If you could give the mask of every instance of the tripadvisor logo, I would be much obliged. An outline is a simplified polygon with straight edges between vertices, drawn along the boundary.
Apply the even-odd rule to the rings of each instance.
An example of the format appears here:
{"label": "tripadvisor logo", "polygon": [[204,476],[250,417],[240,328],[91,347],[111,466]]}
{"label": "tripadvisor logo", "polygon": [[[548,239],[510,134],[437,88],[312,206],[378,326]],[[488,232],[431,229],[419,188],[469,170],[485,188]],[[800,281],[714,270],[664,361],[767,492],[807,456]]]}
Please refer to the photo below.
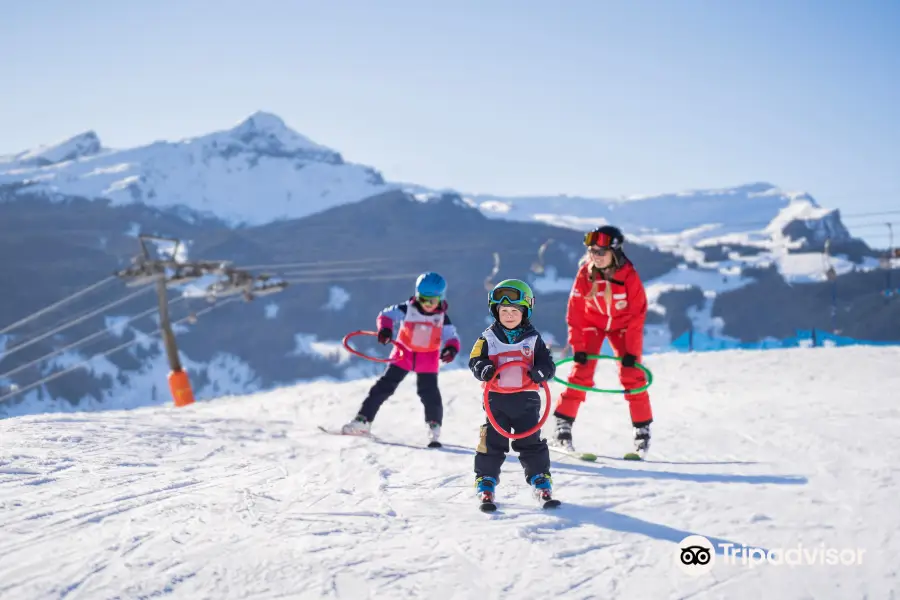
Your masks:
{"label": "tripadvisor logo", "polygon": [[853,566],[862,564],[865,550],[858,548],[838,548],[828,547],[823,544],[816,546],[805,546],[801,544],[788,548],[775,548],[767,549],[730,543],[721,543],[714,545],[704,536],[691,535],[685,538],[677,545],[674,559],[677,567],[685,573],[695,577],[710,572],[717,560],[728,565],[738,565],[753,568],[764,564],[776,566],[788,566],[792,567],[817,565],[836,566]]}
{"label": "tripadvisor logo", "polygon": [[692,535],[683,539],[676,548],[675,559],[675,563],[684,573],[694,576],[702,575],[707,573],[712,569],[715,562],[715,551],[711,542],[705,537],[696,535]]}

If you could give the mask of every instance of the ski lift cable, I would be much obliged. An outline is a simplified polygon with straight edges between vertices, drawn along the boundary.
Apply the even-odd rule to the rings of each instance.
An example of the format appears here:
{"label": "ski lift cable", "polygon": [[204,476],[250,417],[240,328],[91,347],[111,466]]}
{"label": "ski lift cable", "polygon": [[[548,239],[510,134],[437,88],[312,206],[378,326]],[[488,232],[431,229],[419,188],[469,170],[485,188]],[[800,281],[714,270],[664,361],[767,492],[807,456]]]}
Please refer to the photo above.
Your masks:
{"label": "ski lift cable", "polygon": [[[692,229],[707,225],[731,227],[758,227],[763,228],[771,224],[773,219],[763,220],[737,222],[730,222],[724,223],[718,222],[702,223],[682,229],[658,230],[653,230],[649,228],[644,231],[635,231],[632,235],[638,237],[650,235],[675,235],[684,234]],[[860,213],[842,214],[840,218],[842,222],[852,219],[892,214],[900,214],[900,210],[893,210],[865,213]],[[870,223],[846,223],[848,229],[855,229],[875,226],[874,222]],[[801,221],[814,220],[805,218],[801,216],[796,216],[791,221]],[[883,222],[878,223],[883,226]],[[625,237],[629,237],[628,232]]]}
{"label": "ski lift cable", "polygon": [[[82,309],[72,310],[73,307],[68,307],[58,311],[60,317],[40,326],[35,323],[31,327],[27,327],[19,332],[11,334],[14,340],[17,344],[23,344],[31,338],[41,336],[53,330],[81,317],[89,318],[87,315],[96,309],[101,304],[93,301]],[[122,293],[129,292],[137,289],[123,286]],[[0,348],[0,362],[3,358],[3,352]],[[112,298],[119,295],[118,290]]]}
{"label": "ski lift cable", "polygon": [[316,270],[309,271],[301,270],[289,270],[281,272],[280,276],[284,277],[293,276],[309,276],[328,275],[334,273],[348,273],[371,272],[373,267],[364,266],[362,267],[353,267],[332,269]]}
{"label": "ski lift cable", "polygon": [[[71,306],[60,310],[57,318],[41,324],[40,326],[36,323],[22,330],[10,334],[17,344],[22,344],[31,338],[40,336],[58,327],[65,325],[70,321],[86,315],[97,308],[102,303],[92,302],[83,308],[75,310]],[[132,291],[124,287],[122,292],[127,292]],[[4,352],[0,351],[0,361]],[[117,291],[116,296],[119,295]]]}
{"label": "ski lift cable", "polygon": [[1,360],[24,348],[30,346],[59,332],[69,328],[92,317],[102,313],[110,308],[122,304],[131,299],[154,289],[152,286],[146,286],[115,301],[111,302],[75,319],[69,320],[62,325],[27,341],[7,349],[0,356]]}
{"label": "ski lift cable", "polygon": [[285,278],[285,281],[290,284],[311,283],[325,283],[345,281],[357,281],[388,280],[410,278],[414,278],[421,274],[420,272],[411,272],[407,273],[389,274],[363,276],[332,277],[306,279],[302,278]]}
{"label": "ski lift cable", "polygon": [[[307,260],[296,262],[261,264],[238,267],[243,270],[265,270],[291,268],[316,267],[335,265],[364,265],[368,263],[402,261],[409,258],[408,254],[401,253],[387,256],[366,256],[354,259],[314,260]],[[452,244],[454,245],[432,246],[428,247],[429,253],[450,253],[457,252],[462,249],[476,249],[480,247],[470,244]]]}
{"label": "ski lift cable", "polygon": [[[873,222],[865,223],[857,225],[857,224],[851,225],[855,229],[861,229],[868,228],[885,227],[886,223],[882,221],[883,222]],[[890,221],[887,224],[890,225]]]}
{"label": "ski lift cable", "polygon": [[[0,373],[0,380],[7,378],[28,368],[73,349],[105,334],[110,333],[109,328],[103,328],[93,333],[65,346],[4,373]],[[158,307],[155,306],[147,310],[129,318],[121,324],[124,325],[148,316],[158,311]],[[181,296],[168,302],[170,306],[187,299],[185,296]]]}
{"label": "ski lift cable", "polygon": [[[253,269],[244,266],[234,267],[239,270],[259,270],[276,271],[282,269],[287,269],[279,278],[290,272],[293,276],[318,275],[326,275],[332,273],[349,272],[349,268],[307,270],[288,268],[300,265],[314,266],[319,265],[328,265],[327,260],[320,263],[312,262],[298,263],[274,263],[270,265],[253,265]],[[419,254],[414,255],[394,256],[377,259],[381,261],[391,261],[391,264],[383,267],[369,266],[364,266],[370,259],[362,259],[350,261],[344,261],[348,264],[362,265],[359,270],[369,272],[380,269],[389,271],[402,267],[408,267],[409,263],[422,261],[423,256]],[[442,253],[429,251],[427,258],[447,258],[451,256],[476,256],[482,254],[492,246],[476,247],[469,245],[462,245],[453,252],[446,250]],[[504,253],[508,256],[516,256],[533,255],[534,250],[512,250]]]}
{"label": "ski lift cable", "polygon": [[[378,262],[390,262],[392,266],[417,260],[421,260],[421,254],[406,254],[376,257],[372,256],[362,258],[333,261],[329,260],[317,261],[307,261],[261,264],[246,266],[234,266],[238,269],[250,271],[263,270],[278,270],[308,267],[319,267],[333,265],[358,265],[362,268],[369,263]],[[428,258],[440,258],[463,255],[478,254],[493,248],[493,244],[474,245],[470,243],[464,243],[455,245],[428,247]],[[531,254],[533,250],[523,251],[509,251],[507,254]],[[370,266],[365,269],[370,270],[377,267]],[[330,269],[323,269],[322,272],[330,272]]]}
{"label": "ski lift cable", "polygon": [[[93,356],[64,370],[56,372],[30,384],[16,389],[0,397],[0,402],[3,402],[10,398],[28,391],[64,375],[86,366],[96,359],[108,356],[116,352],[124,349],[147,338],[159,334],[163,329],[158,328],[154,331],[147,334],[142,334],[129,341]],[[202,315],[227,304],[238,298],[229,298],[201,310],[194,314],[194,317]],[[176,324],[187,321],[192,317],[192,314],[172,322]]]}
{"label": "ski lift cable", "polygon": [[[406,255],[392,255],[390,256],[369,256],[356,259],[324,260],[301,260],[294,262],[289,262],[258,264],[237,267],[244,270],[275,270],[313,268],[320,267],[320,272],[315,275],[338,271],[326,268],[333,265],[357,265],[361,266],[387,262],[394,263],[408,262],[419,257]],[[429,247],[429,255],[434,257],[445,256],[462,253],[477,253],[490,249],[490,244],[476,245],[469,243]],[[868,217],[889,214],[900,214],[900,210],[845,214],[841,215],[842,220],[860,217]],[[684,229],[677,230],[647,231],[633,232],[634,237],[640,237],[650,235],[665,235],[684,234]],[[884,227],[884,222],[867,222],[847,225],[852,229]],[[765,220],[736,223],[729,223],[728,226],[755,226],[764,227],[770,224],[771,220]],[[543,243],[538,250],[539,262],[543,262],[543,252],[553,240],[552,238]],[[522,251],[513,251],[506,254],[522,254]],[[876,234],[880,237],[886,234]],[[796,220],[805,220],[800,217]]]}
{"label": "ski lift cable", "polygon": [[4,334],[22,325],[26,324],[34,319],[94,290],[117,278],[116,276],[109,276],[74,293],[7,326],[0,331],[0,335]]}

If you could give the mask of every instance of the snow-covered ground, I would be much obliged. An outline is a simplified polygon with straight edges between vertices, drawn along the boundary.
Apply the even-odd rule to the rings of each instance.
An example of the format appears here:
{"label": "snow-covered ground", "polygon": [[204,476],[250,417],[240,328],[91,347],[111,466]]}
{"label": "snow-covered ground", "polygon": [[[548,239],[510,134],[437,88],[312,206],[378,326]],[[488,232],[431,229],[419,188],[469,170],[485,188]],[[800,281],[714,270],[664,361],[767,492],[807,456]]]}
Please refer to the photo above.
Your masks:
{"label": "snow-covered ground", "polygon": [[[505,463],[495,515],[480,514],[473,497],[472,455],[482,414],[478,383],[464,370],[441,376],[445,407],[444,450],[425,450],[423,417],[412,378],[384,405],[373,430],[395,445],[319,433],[317,424],[336,426],[353,416],[372,379],[340,384],[318,383],[244,397],[224,398],[190,407],[28,416],[0,422],[0,597],[21,600],[36,598],[392,598],[462,599],[477,598],[895,598],[900,590],[900,510],[900,448],[893,442],[900,423],[895,391],[900,387],[900,349],[849,348],[655,355],[646,359],[656,378],[651,390],[656,419],[651,459],[642,465],[617,459],[631,444],[627,408],[619,396],[591,395],[574,430],[577,444],[602,456],[595,464],[554,457],[555,494],[565,503],[556,511],[541,511],[531,501],[514,454]],[[705,536],[719,548],[710,572],[692,577],[676,565],[680,542],[689,535]],[[811,560],[813,565],[732,564],[720,543],[781,550],[787,562]],[[831,549],[855,565],[819,564]],[[598,383],[613,383],[611,366],[598,369]]]}

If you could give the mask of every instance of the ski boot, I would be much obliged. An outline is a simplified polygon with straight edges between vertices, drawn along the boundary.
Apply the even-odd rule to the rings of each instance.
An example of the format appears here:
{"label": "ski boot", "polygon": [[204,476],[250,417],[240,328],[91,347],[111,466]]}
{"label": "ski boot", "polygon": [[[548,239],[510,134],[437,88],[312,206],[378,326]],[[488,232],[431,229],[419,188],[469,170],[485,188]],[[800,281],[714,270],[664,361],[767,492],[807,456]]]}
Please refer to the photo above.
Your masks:
{"label": "ski boot", "polygon": [[572,428],[573,422],[568,417],[556,416],[556,428],[554,437],[548,439],[548,443],[554,446],[558,447],[567,452],[576,452],[573,445]]}
{"label": "ski boot", "polygon": [[494,501],[495,488],[497,481],[494,477],[486,476],[481,476],[476,478],[475,484],[476,486],[476,491],[480,501],[480,510],[484,512],[492,512],[496,510],[496,505]]}
{"label": "ski boot", "polygon": [[443,446],[439,440],[441,431],[441,425],[433,421],[428,421],[426,424],[428,428],[428,440],[429,438],[428,447],[431,448],[439,448]]}
{"label": "ski boot", "polygon": [[357,415],[354,420],[342,426],[341,433],[345,435],[370,435],[371,423],[365,416]]}
{"label": "ski boot", "polygon": [[552,480],[550,474],[537,474],[529,478],[528,483],[533,487],[532,492],[533,496],[541,505],[544,509],[557,507],[562,503],[552,498]]}
{"label": "ski boot", "polygon": [[624,458],[628,460],[643,460],[646,456],[649,450],[650,442],[650,425],[647,424],[643,426],[633,428],[634,436],[634,442],[635,452],[626,454]]}

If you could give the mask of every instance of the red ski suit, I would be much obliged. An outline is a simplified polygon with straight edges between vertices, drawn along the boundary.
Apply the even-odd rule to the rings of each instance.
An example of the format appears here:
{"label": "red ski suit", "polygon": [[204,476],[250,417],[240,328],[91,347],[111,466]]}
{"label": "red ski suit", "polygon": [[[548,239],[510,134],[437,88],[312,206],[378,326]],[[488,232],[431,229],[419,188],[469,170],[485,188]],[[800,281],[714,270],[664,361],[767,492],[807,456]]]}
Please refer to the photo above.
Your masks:
{"label": "red ski suit", "polygon": [[[568,342],[574,352],[584,352],[588,354],[599,354],[604,338],[608,339],[616,355],[632,354],[641,363],[643,348],[643,330],[647,309],[647,301],[644,287],[636,270],[628,261],[612,275],[609,282],[587,260],[579,269],[570,293],[567,310]],[[649,394],[644,391],[636,394],[625,394],[633,424],[643,425],[653,421]],[[587,392],[567,388],[560,396],[555,412],[575,419]],[[575,363],[568,379],[570,383],[593,387],[597,360],[590,360],[584,365]],[[619,366],[619,380],[624,389],[634,389],[646,385],[646,376],[637,366],[628,368]]]}

